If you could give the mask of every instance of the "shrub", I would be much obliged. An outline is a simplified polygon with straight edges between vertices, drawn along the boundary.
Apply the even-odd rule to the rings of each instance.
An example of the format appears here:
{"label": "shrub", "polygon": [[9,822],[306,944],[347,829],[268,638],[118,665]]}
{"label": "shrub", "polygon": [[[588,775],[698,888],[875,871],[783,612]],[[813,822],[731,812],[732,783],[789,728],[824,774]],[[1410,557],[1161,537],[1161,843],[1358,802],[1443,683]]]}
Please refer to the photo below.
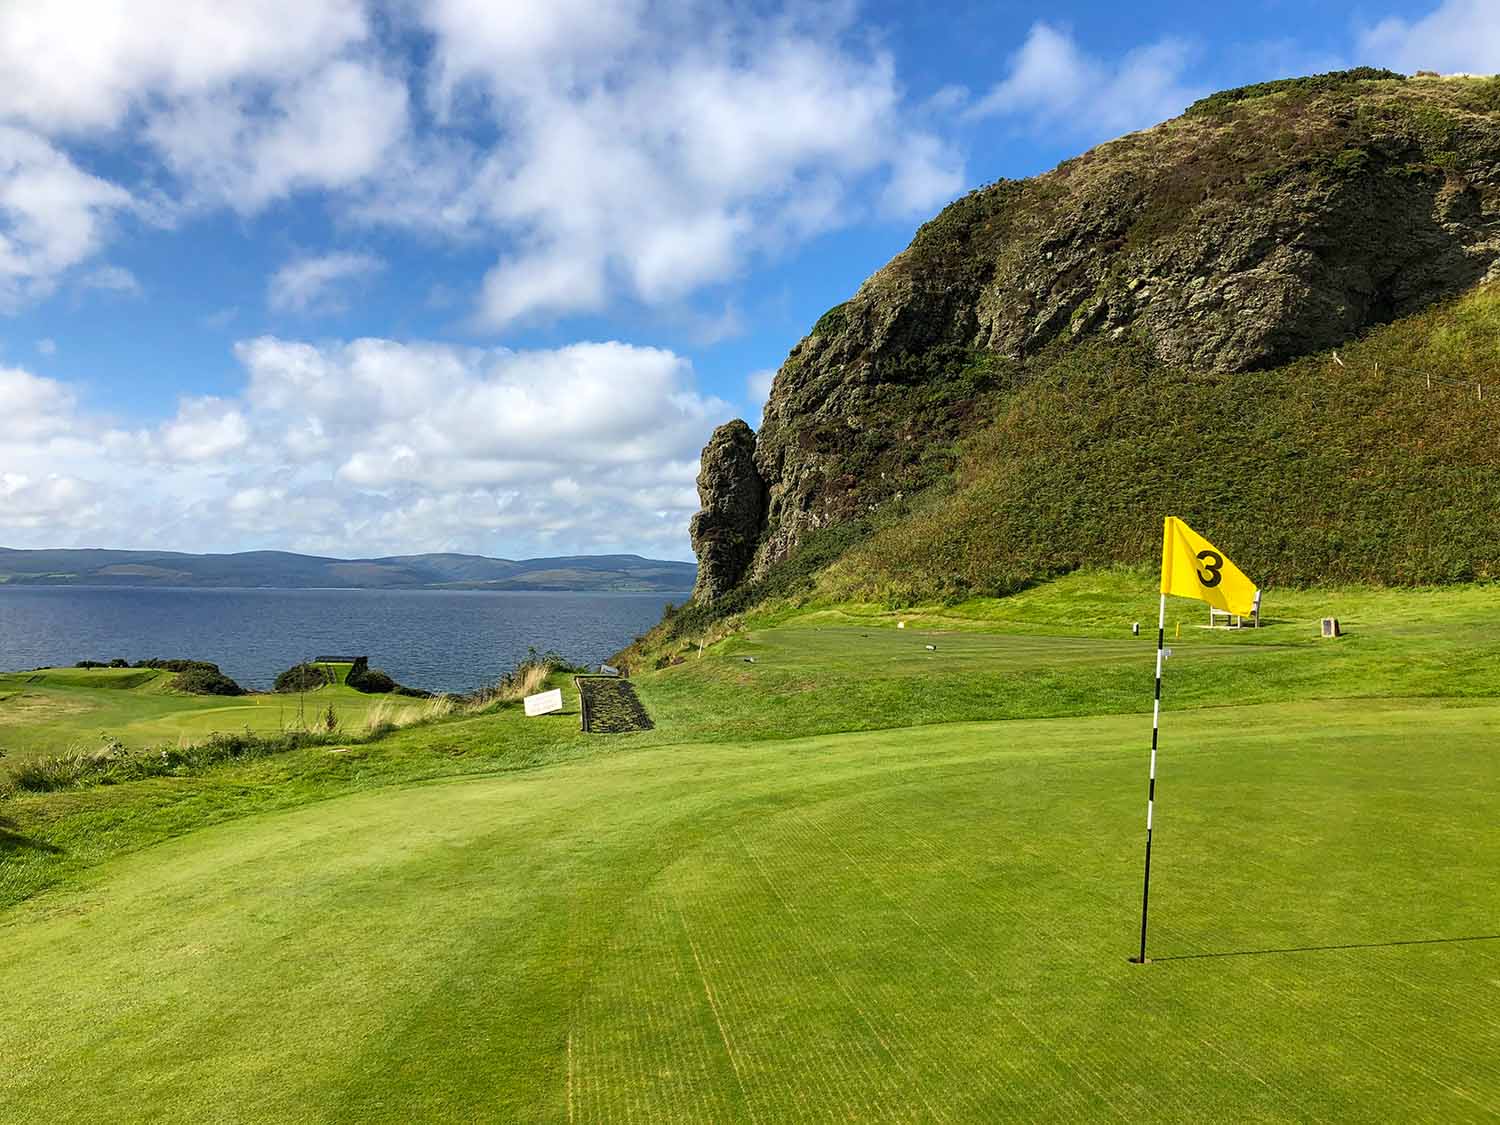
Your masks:
{"label": "shrub", "polygon": [[158,658],[138,661],[132,667],[143,669],[151,669],[168,671],[180,673],[195,669],[201,669],[219,672],[218,666],[210,662],[184,659],[162,659]]}
{"label": "shrub", "polygon": [[367,657],[359,657],[354,662],[345,679],[346,686],[367,694],[386,694],[396,690],[399,686],[387,673],[379,669],[369,669]]}
{"label": "shrub", "polygon": [[130,751],[113,736],[104,735],[104,744],[99,750],[74,752],[58,756],[24,761],[10,772],[9,787],[26,792],[46,792],[162,776],[183,776],[224,762],[256,758],[334,741],[332,736],[321,733],[294,731],[278,735],[258,736],[247,732],[240,734],[214,734],[201,743],[183,746],[169,745],[146,751]]}
{"label": "shrub", "polygon": [[1221,91],[1198,100],[1188,107],[1184,114],[1191,117],[1220,114],[1241,102],[1286,92],[1310,96],[1346,88],[1360,82],[1377,80],[1406,81],[1405,76],[1387,69],[1363,66],[1350,69],[1303,77],[1270,81]]}
{"label": "shrub", "polygon": [[173,689],[187,693],[203,695],[236,696],[245,694],[244,689],[233,680],[225,675],[215,665],[199,665],[185,670],[177,674],[171,685]]}
{"label": "shrub", "polygon": [[295,693],[316,690],[327,684],[334,683],[334,676],[329,670],[319,665],[300,663],[289,668],[279,674],[274,681],[273,690],[279,693]]}

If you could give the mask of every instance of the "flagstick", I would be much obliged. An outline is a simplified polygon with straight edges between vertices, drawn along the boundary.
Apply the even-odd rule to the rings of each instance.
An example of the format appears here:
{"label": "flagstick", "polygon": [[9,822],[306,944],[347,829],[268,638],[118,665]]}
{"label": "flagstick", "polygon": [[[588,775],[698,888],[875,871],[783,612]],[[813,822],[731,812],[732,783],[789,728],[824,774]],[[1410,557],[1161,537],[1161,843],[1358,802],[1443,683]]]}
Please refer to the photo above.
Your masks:
{"label": "flagstick", "polygon": [[1157,754],[1161,692],[1161,679],[1164,648],[1165,592],[1160,597],[1158,640],[1155,681],[1155,689],[1146,828],[1145,861],[1140,938],[1140,951],[1137,963],[1146,964],[1147,912],[1148,905],[1156,758]]}

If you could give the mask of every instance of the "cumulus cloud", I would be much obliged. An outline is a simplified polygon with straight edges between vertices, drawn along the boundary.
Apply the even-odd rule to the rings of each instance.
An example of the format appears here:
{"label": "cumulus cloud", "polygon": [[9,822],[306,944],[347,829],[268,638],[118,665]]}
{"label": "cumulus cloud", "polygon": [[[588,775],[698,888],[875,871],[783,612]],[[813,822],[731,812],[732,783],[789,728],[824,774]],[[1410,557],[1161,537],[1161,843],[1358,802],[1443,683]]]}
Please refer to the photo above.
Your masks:
{"label": "cumulus cloud", "polygon": [[1020,50],[1012,57],[1007,75],[966,112],[970,118],[1007,117],[1027,122],[1033,127],[1062,128],[1074,134],[1115,133],[1141,128],[1176,115],[1200,95],[1183,81],[1192,52],[1187,41],[1170,37],[1129,51],[1117,61],[1103,60],[1082,50],[1069,30],[1041,21],[1034,24]]}
{"label": "cumulus cloud", "polygon": [[[369,176],[406,129],[407,86],[379,60],[362,0],[286,0],[210,5],[190,0],[97,0],[84,18],[68,4],[0,4],[0,72],[6,75],[6,97],[0,105],[0,306],[9,309],[52,292],[61,274],[97,254],[122,212],[164,225],[189,206],[229,206],[245,215],[302,188],[341,190]],[[133,190],[81,168],[68,149],[73,143],[127,147],[148,188]],[[148,164],[142,142],[153,150],[160,168]]]}
{"label": "cumulus cloud", "polygon": [[248,442],[249,430],[244,414],[218,397],[207,396],[183,401],[176,417],[160,429],[160,443],[171,460],[191,463],[212,460],[241,449]]}
{"label": "cumulus cloud", "polygon": [[0,121],[0,310],[14,309],[21,303],[50,293],[65,272],[90,258],[101,249],[116,218],[134,206],[130,192],[80,169],[73,160],[43,137]]}
{"label": "cumulus cloud", "polygon": [[0,5],[0,72],[7,74],[5,114],[41,130],[78,133],[113,129],[132,111],[159,97],[175,100],[212,93],[246,77],[279,78],[299,74],[369,36],[367,17],[361,0],[258,0],[254,3],[203,4],[200,0],[91,0],[86,15],[69,4],[19,3]]}
{"label": "cumulus cloud", "polygon": [[207,96],[182,100],[151,118],[145,132],[168,166],[188,186],[189,200],[207,204],[223,203],[246,215],[300,189],[344,189],[358,183],[384,167],[384,158],[405,131],[407,122],[407,93],[404,83],[373,62],[336,60],[312,72],[273,88],[268,100],[252,87],[231,87]]}
{"label": "cumulus cloud", "polygon": [[449,140],[409,155],[410,167],[375,191],[362,213],[379,221],[487,233],[508,245],[484,280],[479,303],[480,322],[494,329],[531,317],[594,311],[621,297],[650,304],[675,303],[702,286],[733,279],[756,254],[771,253],[861,216],[858,188],[871,186],[878,207],[904,215],[928,211],[963,187],[963,162],[952,147],[909,121],[890,56],[862,48],[846,26],[787,13],[755,19],[689,7],[671,11],[631,1],[496,6],[471,0],[441,0],[421,13],[437,44],[429,95],[440,118],[498,134],[505,143],[488,150]]}
{"label": "cumulus cloud", "polygon": [[[810,236],[872,214],[922,216],[964,187],[963,159],[907,105],[892,59],[856,25],[853,6],[723,7],[612,0],[496,4],[473,0],[380,5],[371,0],[288,0],[212,5],[189,0],[98,0],[83,21],[66,5],[0,5],[0,63],[11,93],[0,111],[0,298],[11,308],[51,289],[60,274],[99,253],[114,215],[125,210],[163,225],[214,208],[250,217],[299,192],[321,192],[339,219],[434,232],[491,247],[491,267],[467,295],[481,325],[497,331],[525,319],[600,311],[618,300],[675,308],[703,288],[734,281],[758,256],[779,254]],[[78,167],[76,154],[113,148],[128,150],[137,174],[130,189]]]}
{"label": "cumulus cloud", "polygon": [[18,368],[0,368],[0,440],[33,440],[66,431],[74,408],[74,394],[58,381],[37,376]]}
{"label": "cumulus cloud", "polygon": [[269,283],[267,297],[270,308],[277,312],[315,313],[341,311],[345,306],[344,291],[348,284],[370,276],[384,268],[383,260],[373,255],[349,252],[338,252],[297,259],[278,270]]}
{"label": "cumulus cloud", "polygon": [[90,411],[65,384],[17,369],[0,369],[0,464],[6,471],[0,514],[0,542],[42,544],[66,540],[230,550],[246,542],[336,553],[378,554],[445,548],[488,552],[647,549],[681,556],[687,521],[697,505],[693,484],[703,435],[733,412],[728,404],[698,391],[688,362],[670,351],[607,341],[528,351],[371,339],[316,344],[267,336],[236,345],[246,384],[237,396],[185,398],[172,418],[145,429],[123,430]]}
{"label": "cumulus cloud", "polygon": [[1362,31],[1359,37],[1359,53],[1361,60],[1410,73],[1423,69],[1445,73],[1462,72],[1488,74],[1500,71],[1500,7],[1490,0],[1444,0],[1425,16],[1417,19],[1390,17]]}

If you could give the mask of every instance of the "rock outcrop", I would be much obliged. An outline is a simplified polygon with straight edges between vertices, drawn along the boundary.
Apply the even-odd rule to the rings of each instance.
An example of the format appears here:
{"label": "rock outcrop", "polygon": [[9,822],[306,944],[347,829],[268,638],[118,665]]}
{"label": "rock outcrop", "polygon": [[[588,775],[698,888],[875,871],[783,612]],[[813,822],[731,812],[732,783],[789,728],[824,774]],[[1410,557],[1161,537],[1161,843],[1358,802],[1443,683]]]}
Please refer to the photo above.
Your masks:
{"label": "rock outcrop", "polygon": [[791,352],[775,381],[758,436],[739,422],[714,433],[698,483],[706,508],[693,523],[703,596],[718,597],[746,575],[759,576],[819,527],[849,519],[934,479],[943,449],[984,419],[980,393],[1024,383],[1028,360],[1045,350],[1088,339],[1139,341],[1165,366],[1231,373],[1270,366],[1329,347],[1472,286],[1500,260],[1500,79],[1415,79],[1361,70],[1232,91],[1199,102],[1180,118],[1106,144],[1033,180],[997,183],[957,201],[918,231],[910,247],[867,281],[850,301],[831,310]]}
{"label": "rock outcrop", "polygon": [[767,490],[755,464],[756,437],[744,420],[736,420],[717,428],[702,454],[697,484],[702,510],[691,520],[690,537],[699,562],[694,598],[710,603],[735,587],[749,566],[764,520]]}

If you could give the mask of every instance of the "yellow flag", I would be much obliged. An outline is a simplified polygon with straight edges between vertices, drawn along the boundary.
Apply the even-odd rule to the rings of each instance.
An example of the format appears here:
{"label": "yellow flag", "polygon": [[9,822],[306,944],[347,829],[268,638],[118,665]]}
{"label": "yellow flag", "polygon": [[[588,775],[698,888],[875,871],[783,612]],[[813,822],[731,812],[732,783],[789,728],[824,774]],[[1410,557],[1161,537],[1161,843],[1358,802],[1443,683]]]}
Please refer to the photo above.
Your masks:
{"label": "yellow flag", "polygon": [[1252,613],[1257,587],[1221,552],[1177,517],[1165,518],[1160,590],[1164,594],[1197,599],[1233,614],[1247,616]]}

